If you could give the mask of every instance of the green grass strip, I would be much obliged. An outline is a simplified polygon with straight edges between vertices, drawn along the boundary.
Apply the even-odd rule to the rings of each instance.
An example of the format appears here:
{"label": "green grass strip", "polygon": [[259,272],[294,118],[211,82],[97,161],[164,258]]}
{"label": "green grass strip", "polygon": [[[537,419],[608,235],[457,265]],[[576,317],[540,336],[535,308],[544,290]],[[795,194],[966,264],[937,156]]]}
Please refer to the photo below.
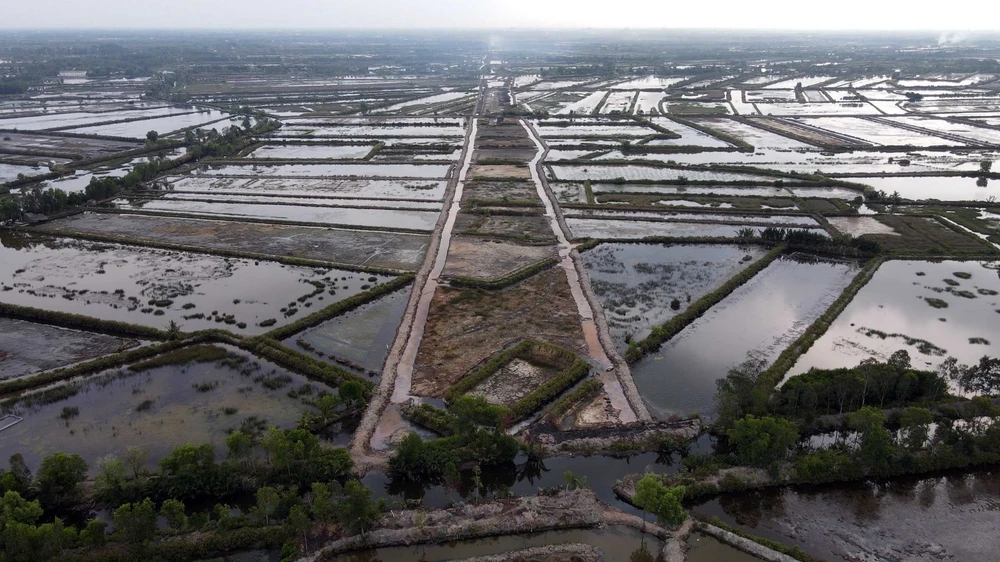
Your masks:
{"label": "green grass strip", "polygon": [[280,342],[262,337],[245,340],[239,343],[239,347],[271,361],[282,365],[316,379],[337,387],[348,381],[355,381],[364,385],[366,397],[369,398],[375,385],[367,379],[336,365],[320,361],[283,345]]}
{"label": "green grass strip", "polygon": [[744,284],[769,265],[785,251],[786,246],[782,244],[775,247],[763,257],[729,280],[716,290],[704,296],[686,309],[663,324],[653,328],[649,336],[629,348],[624,357],[627,362],[634,363],[647,354],[657,349],[664,343],[706,312],[713,306]]}
{"label": "green grass strip", "polygon": [[394,292],[413,282],[414,275],[406,274],[374,287],[366,291],[339,301],[311,314],[301,318],[289,324],[266,333],[264,337],[275,340],[284,340],[303,330],[317,325],[325,321],[380,298],[384,295]]}
{"label": "green grass strip", "polygon": [[520,421],[554,399],[581,380],[590,374],[590,365],[582,359],[578,359],[567,369],[561,372],[515,403],[509,408],[513,424]]}
{"label": "green grass strip", "polygon": [[168,335],[165,331],[154,328],[119,321],[103,320],[78,314],[47,310],[5,303],[0,303],[0,315],[13,318],[70,328],[92,331],[115,335],[120,335],[157,340],[168,340]]}
{"label": "green grass strip", "polygon": [[867,284],[884,261],[884,258],[873,258],[858,273],[837,299],[828,308],[804,333],[782,352],[774,363],[763,373],[760,380],[769,390],[774,388],[797,361],[800,356],[807,352],[816,341],[826,333],[830,326],[850,303],[861,289]]}
{"label": "green grass strip", "polygon": [[444,396],[445,401],[452,402],[488,378],[503,366],[526,352],[535,342],[531,340],[525,340],[512,347],[491,357],[480,369],[462,378],[447,391]]}
{"label": "green grass strip", "polygon": [[717,517],[713,517],[704,522],[761,545],[765,547],[791,557],[802,562],[820,562],[820,560],[813,557],[798,547],[792,547],[779,542],[767,539],[750,534],[726,524]]}
{"label": "green grass strip", "polygon": [[484,280],[466,277],[456,277],[449,280],[450,285],[456,287],[471,288],[489,290],[499,290],[515,284],[559,263],[559,258],[548,258],[541,261],[511,273],[503,277],[492,280]]}
{"label": "green grass strip", "polygon": [[557,420],[578,404],[585,403],[595,398],[603,389],[603,383],[597,379],[592,378],[585,381],[576,388],[561,397],[548,406],[542,416],[551,420]]}

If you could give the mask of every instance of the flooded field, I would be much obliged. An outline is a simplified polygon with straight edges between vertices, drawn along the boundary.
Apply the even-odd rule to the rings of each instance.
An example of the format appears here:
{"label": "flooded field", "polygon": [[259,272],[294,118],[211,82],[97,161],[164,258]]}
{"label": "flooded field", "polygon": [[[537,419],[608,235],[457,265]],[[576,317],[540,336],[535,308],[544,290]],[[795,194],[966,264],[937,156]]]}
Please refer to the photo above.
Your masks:
{"label": "flooded field", "polygon": [[362,159],[372,151],[372,145],[265,145],[250,153],[249,158],[300,159]]}
{"label": "flooded field", "polygon": [[[892,353],[900,349],[908,350],[913,365],[918,368],[934,369],[949,356],[967,364],[975,363],[984,355],[997,356],[1000,352],[1000,338],[996,337],[1000,317],[1000,262],[949,261],[888,261],[881,266],[875,275],[834,322],[829,329],[789,371],[789,376],[805,372],[812,368],[852,367],[871,356],[885,362]],[[988,343],[971,343],[972,338],[984,338]]]}
{"label": "flooded field", "polygon": [[611,334],[620,353],[628,348],[626,340],[630,338],[638,341],[648,336],[652,327],[663,323],[762,256],[765,252],[756,246],[669,245],[661,244],[604,244],[582,254],[594,291],[603,306]]}
{"label": "flooded field", "polygon": [[280,166],[272,165],[229,165],[214,167],[200,168],[195,171],[196,175],[211,176],[288,177],[356,177],[391,178],[445,178],[452,166],[448,165],[424,164],[348,164],[292,164]]}
{"label": "flooded field", "polygon": [[695,237],[724,237],[735,238],[741,226],[707,223],[659,222],[636,220],[616,220],[581,218],[567,218],[566,221],[574,238],[623,239],[639,239],[651,236]]}
{"label": "flooded field", "polygon": [[81,213],[42,225],[40,229],[53,228],[102,235],[113,235],[155,242],[182,244],[213,249],[226,249],[280,256],[292,256],[360,266],[406,270],[416,270],[426,251],[428,236],[420,234],[365,230],[355,230],[186,218],[179,217],[119,214]]}
{"label": "flooded field", "polygon": [[800,547],[813,556],[830,561],[887,560],[912,562],[930,560],[991,561],[1000,547],[1000,538],[994,530],[1000,526],[1000,472],[991,468],[966,473],[954,472],[928,477],[907,477],[885,482],[870,482],[821,488],[787,488],[724,496],[692,509],[695,514],[715,516],[752,534]]}
{"label": "flooded field", "polygon": [[265,203],[234,203],[222,201],[214,202],[163,199],[157,200],[129,200],[117,199],[112,202],[116,208],[124,210],[141,210],[168,213],[194,214],[209,217],[231,217],[337,225],[392,228],[431,231],[437,222],[439,213],[435,211],[342,208],[302,205],[269,205]]}
{"label": "flooded field", "polygon": [[846,180],[865,184],[889,194],[897,191],[903,198],[916,200],[929,199],[936,199],[944,201],[985,201],[1000,196],[1000,180],[989,180],[986,186],[980,186],[975,177],[898,177],[888,177],[842,178]]}
{"label": "flooded field", "polygon": [[214,128],[218,130],[236,124],[228,121],[216,123],[229,115],[215,110],[209,110],[200,112],[145,120],[92,126],[73,129],[74,133],[134,138],[140,139],[146,137],[147,132],[154,130],[164,135],[181,129],[203,126],[209,129]]}
{"label": "flooded field", "polygon": [[344,360],[357,369],[375,373],[380,373],[390,346],[395,336],[409,297],[410,290],[403,290],[385,296],[300,333],[285,341],[285,345],[324,360]]}
{"label": "flooded field", "polygon": [[632,370],[637,387],[654,417],[665,418],[673,414],[685,415],[695,413],[711,416],[717,379],[723,378],[730,369],[746,360],[749,353],[758,354],[770,363],[832,304],[858,271],[858,264],[823,260],[797,254],[778,259],[667,342],[656,352],[640,360]]}
{"label": "flooded field", "polygon": [[[0,274],[0,301],[20,305],[131,323],[163,329],[173,320],[186,331],[221,327],[244,334],[260,334],[270,329],[260,323],[286,324],[306,314],[309,308],[316,310],[385,282],[390,278],[333,269],[294,267],[272,262],[240,259],[24,234],[4,234],[0,239],[0,257],[6,267]],[[244,276],[251,276],[256,282],[246,284]]]}
{"label": "flooded field", "polygon": [[[226,451],[225,438],[231,429],[260,431],[267,427],[292,428],[303,412],[316,411],[309,403],[317,398],[320,391],[332,389],[233,348],[218,346],[187,348],[198,350],[197,361],[178,351],[170,364],[139,363],[35,391],[0,403],[0,413],[20,416],[25,420],[0,433],[0,456],[22,453],[29,467],[36,471],[42,457],[55,452],[76,453],[84,457],[93,475],[99,471],[96,460],[111,453],[123,459],[126,447],[138,445],[149,450],[149,469],[178,445],[212,443],[217,458],[224,458]],[[295,399],[289,396],[289,390],[295,390]]]}
{"label": "flooded field", "polygon": [[139,340],[119,338],[102,334],[85,332],[7,318],[0,318],[0,381],[20,377],[118,352],[138,346]]}
{"label": "flooded field", "polygon": [[660,181],[677,180],[683,177],[693,181],[712,181],[716,182],[753,181],[763,183],[770,183],[780,178],[764,175],[757,175],[729,172],[710,172],[706,171],[651,167],[634,165],[616,166],[602,166],[594,164],[589,166],[576,166],[554,165],[550,166],[554,179],[576,181],[583,181],[589,179],[595,181],[606,181],[621,178],[625,180],[645,180]]}
{"label": "flooded field", "polygon": [[319,195],[335,197],[354,198],[417,199],[439,200],[444,197],[447,181],[409,180],[351,179],[317,179],[297,178],[292,182],[285,179],[273,178],[260,178],[191,176],[183,176],[171,180],[170,189],[177,192],[202,192],[235,193],[244,194],[267,193],[291,196],[308,195]]}

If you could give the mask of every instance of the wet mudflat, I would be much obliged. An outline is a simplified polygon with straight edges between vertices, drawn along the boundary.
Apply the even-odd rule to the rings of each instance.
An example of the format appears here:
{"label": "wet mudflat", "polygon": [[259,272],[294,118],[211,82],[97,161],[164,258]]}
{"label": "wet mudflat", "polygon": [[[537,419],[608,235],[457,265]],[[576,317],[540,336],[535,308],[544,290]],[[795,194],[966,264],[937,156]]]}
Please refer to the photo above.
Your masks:
{"label": "wet mudflat", "polygon": [[770,363],[829,307],[858,271],[857,263],[816,259],[802,254],[793,254],[778,259],[667,342],[656,352],[642,359],[631,368],[636,385],[654,417],[663,419],[672,415],[700,414],[711,417],[717,380],[726,376],[728,370],[744,361],[749,353],[755,353]]}
{"label": "wet mudflat", "polygon": [[630,337],[637,341],[648,336],[652,327],[663,323],[765,254],[758,246],[747,246],[639,244],[604,244],[582,254],[595,293],[601,302],[616,347],[622,353],[628,346],[626,340]]}
{"label": "wet mudflat", "polygon": [[158,200],[133,200],[117,199],[112,202],[116,208],[124,210],[141,210],[168,213],[176,213],[264,220],[289,221],[322,224],[357,226],[373,228],[392,228],[431,231],[437,222],[439,211],[431,211],[339,208],[333,207],[319,207],[304,205],[270,205],[263,203],[212,202],[162,199]]}
{"label": "wet mudflat", "polygon": [[7,318],[0,318],[0,380],[15,378],[95,358],[100,356],[125,350],[139,345],[140,341],[92,333]]}
{"label": "wet mudflat", "polygon": [[1000,536],[996,531],[1000,526],[1000,473],[994,468],[965,473],[953,472],[931,477],[912,477],[877,483],[872,482],[814,488],[809,487],[773,489],[754,493],[727,495],[692,509],[695,514],[714,515],[755,535],[799,546],[811,555],[827,560],[886,560],[911,562],[936,560],[981,561],[993,560],[1000,549]]}
{"label": "wet mudflat", "polygon": [[230,430],[261,431],[268,427],[292,428],[303,412],[316,411],[310,404],[323,391],[332,392],[330,388],[234,348],[219,346],[198,346],[196,356],[184,358],[184,348],[174,355],[177,361],[163,365],[138,363],[37,390],[3,402],[0,406],[0,413],[21,416],[24,420],[0,433],[0,454],[4,457],[20,452],[31,469],[37,469],[42,457],[55,452],[76,453],[84,457],[93,473],[97,472],[97,459],[110,453],[122,457],[127,447],[137,445],[148,448],[150,468],[175,447],[188,443],[213,445],[218,459],[226,454],[225,438]]}
{"label": "wet mudflat", "polygon": [[180,176],[171,180],[170,189],[176,192],[212,192],[232,194],[278,194],[286,196],[315,195],[350,198],[367,198],[441,200],[444,195],[447,183],[443,181],[413,180],[356,179],[317,179],[303,178],[290,182],[284,179],[274,178],[262,178],[199,176]]}
{"label": "wet mudflat", "polygon": [[270,325],[281,325],[387,281],[391,277],[335,269],[288,266],[279,263],[93,242],[23,233],[11,233],[0,236],[0,260],[7,266],[0,273],[0,302],[126,322],[163,329],[173,320],[185,331],[220,327],[244,334],[258,334],[267,331]]}
{"label": "wet mudflat", "polygon": [[405,270],[414,270],[419,266],[427,247],[428,236],[420,234],[352,230],[172,217],[119,214],[82,213],[45,224],[39,228],[64,229],[84,233],[119,236],[146,241],[179,244],[215,249],[307,258],[359,266]]}
{"label": "wet mudflat", "polygon": [[787,374],[791,376],[816,368],[852,367],[871,356],[885,362],[894,351],[906,349],[915,368],[934,369],[948,357],[955,357],[962,363],[975,363],[984,355],[996,356],[1000,351],[1000,262],[949,261],[887,261],[882,266],[819,340],[799,360]]}
{"label": "wet mudflat", "polygon": [[606,560],[654,560],[662,546],[661,541],[654,536],[645,534],[630,528],[617,526],[600,529],[584,529],[498,537],[468,541],[459,541],[438,545],[427,545],[385,548],[347,554],[327,559],[338,562],[441,562],[464,559],[476,556],[495,555],[532,547],[574,543],[588,544],[601,550]]}
{"label": "wet mudflat", "polygon": [[359,370],[375,373],[380,373],[409,298],[409,288],[388,295],[309,329],[285,341],[286,345],[326,361],[342,360]]}

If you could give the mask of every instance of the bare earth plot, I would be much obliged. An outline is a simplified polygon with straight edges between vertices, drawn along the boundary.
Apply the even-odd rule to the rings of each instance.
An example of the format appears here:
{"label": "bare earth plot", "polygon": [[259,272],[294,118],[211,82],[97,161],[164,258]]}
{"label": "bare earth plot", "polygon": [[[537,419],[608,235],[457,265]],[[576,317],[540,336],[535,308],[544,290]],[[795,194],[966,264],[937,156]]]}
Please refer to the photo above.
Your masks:
{"label": "bare earth plot", "polygon": [[7,318],[0,318],[0,380],[10,379],[91,359],[107,354],[114,353],[137,346],[139,342],[135,340],[73,330]]}
{"label": "bare earth plot", "polygon": [[451,243],[444,273],[445,277],[468,277],[487,280],[500,278],[545,259],[557,257],[556,246],[525,246],[503,241],[471,237],[456,236]]}
{"label": "bare earth plot", "polygon": [[426,327],[414,368],[412,394],[420,396],[439,396],[474,367],[497,351],[526,338],[552,343],[584,355],[587,349],[575,303],[570,293],[565,273],[556,267],[505,290],[493,292],[439,287],[431,304]]}
{"label": "bare earth plot", "polygon": [[426,250],[428,237],[423,235],[370,231],[356,231],[269,224],[136,215],[108,215],[93,213],[83,213],[42,225],[42,230],[64,230],[90,234],[117,236],[160,243],[180,244],[200,247],[314,259],[352,265],[403,270],[413,270],[418,267]]}

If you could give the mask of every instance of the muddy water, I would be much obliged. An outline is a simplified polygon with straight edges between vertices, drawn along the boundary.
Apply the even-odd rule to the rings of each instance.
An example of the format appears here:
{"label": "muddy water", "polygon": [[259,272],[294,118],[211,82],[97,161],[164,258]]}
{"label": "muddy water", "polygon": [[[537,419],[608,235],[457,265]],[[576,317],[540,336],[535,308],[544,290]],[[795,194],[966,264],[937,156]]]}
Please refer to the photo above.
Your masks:
{"label": "muddy water", "polygon": [[[884,263],[827,331],[789,371],[789,376],[806,372],[811,368],[835,368],[853,366],[870,357],[885,361],[895,350],[906,349],[915,367],[933,369],[950,356],[966,364],[977,362],[982,355],[1000,356],[1000,312],[1000,262],[960,261],[890,261]],[[947,308],[934,308],[927,303],[926,298],[939,299],[947,303]],[[862,329],[877,330],[890,336],[883,339],[878,335],[867,335]],[[930,347],[915,341],[909,345],[902,335],[928,342],[935,347]],[[971,343],[969,338],[984,338],[988,343]],[[956,276],[955,272],[970,275],[969,280]]]}
{"label": "muddy water", "polygon": [[258,326],[265,319],[274,319],[279,326],[387,281],[390,277],[337,270],[287,266],[273,262],[226,258],[216,256],[83,241],[23,233],[4,233],[0,238],[0,302],[121,321],[164,329],[173,320],[185,331],[212,328],[222,328],[245,334],[259,334],[273,328]]}
{"label": "muddy water", "polygon": [[[380,372],[409,298],[409,289],[393,293],[305,331],[290,338],[283,343],[288,346],[325,360],[336,358],[345,360],[367,371],[376,373]],[[301,340],[306,346],[299,344]]]}
{"label": "muddy water", "polygon": [[[40,391],[3,403],[0,413],[22,416],[25,420],[0,433],[0,459],[21,452],[30,468],[36,469],[44,456],[55,452],[76,453],[84,457],[93,474],[97,472],[96,459],[109,453],[122,457],[127,446],[140,445],[148,449],[150,469],[176,446],[188,443],[213,445],[218,459],[226,454],[225,437],[251,416],[263,421],[266,427],[292,428],[303,412],[316,410],[304,402],[330,388],[233,348],[224,347],[235,360],[168,365],[139,372],[118,369],[72,380],[62,385],[76,388],[76,394],[52,403],[39,405],[24,400]],[[293,399],[288,393],[305,387],[312,389]],[[78,408],[78,414],[63,418],[64,408]]]}
{"label": "muddy water", "polygon": [[770,363],[824,312],[859,271],[856,263],[827,261],[795,254],[780,258],[724,299],[666,343],[657,352],[645,357],[633,366],[633,375],[639,390],[654,416],[664,418],[674,414],[692,414],[712,415],[716,380],[725,377],[728,370],[744,361],[750,352],[759,353]]}
{"label": "muddy water", "polygon": [[950,473],[932,477],[899,479],[880,483],[863,483],[821,488],[791,488],[722,497],[692,509],[695,514],[714,515],[753,534],[799,546],[812,555],[827,560],[916,562],[943,560],[969,562],[996,561],[1000,545],[1000,471],[994,468],[966,473]]}
{"label": "muddy water", "polygon": [[[652,327],[663,323],[743,269],[765,253],[757,246],[740,247],[734,246],[642,244],[605,244],[582,254],[592,286],[604,309],[612,337],[620,353],[627,349],[626,335],[640,341],[649,334]],[[678,309],[672,309],[672,299],[678,299]]]}
{"label": "muddy water", "polygon": [[661,541],[652,535],[645,535],[634,529],[623,527],[611,527],[602,529],[585,529],[499,537],[469,541],[459,541],[437,545],[424,545],[409,547],[398,547],[369,550],[323,559],[339,562],[440,562],[465,559],[470,557],[500,554],[526,548],[573,543],[589,544],[601,550],[605,560],[613,561],[640,560],[655,560],[662,546]]}

